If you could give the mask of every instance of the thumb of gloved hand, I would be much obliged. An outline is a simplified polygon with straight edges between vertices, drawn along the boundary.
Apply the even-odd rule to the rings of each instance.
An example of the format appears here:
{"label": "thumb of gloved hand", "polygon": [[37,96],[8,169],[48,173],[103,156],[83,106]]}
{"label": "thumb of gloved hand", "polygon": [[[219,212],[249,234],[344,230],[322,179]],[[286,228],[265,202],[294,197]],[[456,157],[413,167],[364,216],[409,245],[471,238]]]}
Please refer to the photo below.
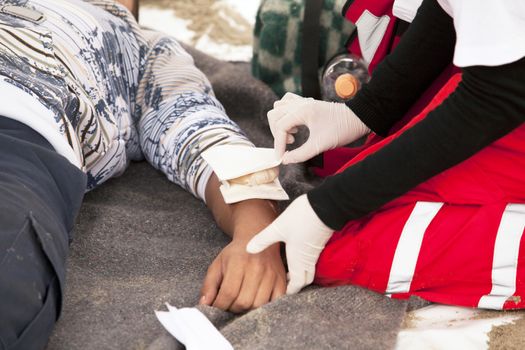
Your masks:
{"label": "thumb of gloved hand", "polygon": [[284,237],[280,235],[279,228],[272,223],[250,240],[247,246],[247,252],[253,254],[257,254],[261,252],[270,246],[278,242],[284,242]]}
{"label": "thumb of gloved hand", "polygon": [[[304,98],[287,93],[284,98],[274,104],[274,109],[268,113],[268,119],[274,140],[274,147],[279,157],[283,156],[283,164],[303,162],[325,151],[346,145],[369,133],[370,129],[343,103],[338,103],[314,100],[310,98]],[[295,140],[293,136],[299,126],[306,126],[309,130],[309,136],[306,142],[300,147],[292,151],[284,153],[287,145]]]}
{"label": "thumb of gloved hand", "polygon": [[286,251],[289,273],[289,278],[287,294],[291,294],[295,293],[313,281],[315,273],[315,266],[322,250],[333,233],[333,230],[324,224],[319,218],[311,206],[306,194],[302,195],[292,202],[288,208],[271,224],[252,239],[247,246],[247,251],[254,254],[260,252],[271,245],[278,242],[284,242],[286,245]]}

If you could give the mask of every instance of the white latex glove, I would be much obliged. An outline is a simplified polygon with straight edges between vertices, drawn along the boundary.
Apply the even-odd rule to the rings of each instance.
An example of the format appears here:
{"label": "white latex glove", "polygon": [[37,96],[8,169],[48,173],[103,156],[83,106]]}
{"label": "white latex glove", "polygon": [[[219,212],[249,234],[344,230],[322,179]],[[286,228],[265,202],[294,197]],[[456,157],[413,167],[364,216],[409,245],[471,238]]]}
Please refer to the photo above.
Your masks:
{"label": "white latex glove", "polygon": [[[279,157],[283,156],[283,164],[303,162],[325,151],[346,145],[360,138],[371,131],[344,103],[326,102],[302,97],[288,92],[283,98],[274,104],[274,109],[268,112],[269,125],[274,138],[274,145]],[[301,124],[309,128],[309,138],[302,146],[292,151],[285,153],[286,145],[294,142],[294,135]]]}
{"label": "white latex glove", "polygon": [[271,224],[258,234],[247,244],[247,252],[254,254],[258,253],[277,242],[284,242],[286,245],[286,253],[289,272],[289,279],[287,289],[287,294],[294,294],[313,281],[315,273],[315,269],[317,261],[321,252],[334,231],[325,225],[318,217],[312,208],[306,195],[302,195],[292,202],[286,210]]}

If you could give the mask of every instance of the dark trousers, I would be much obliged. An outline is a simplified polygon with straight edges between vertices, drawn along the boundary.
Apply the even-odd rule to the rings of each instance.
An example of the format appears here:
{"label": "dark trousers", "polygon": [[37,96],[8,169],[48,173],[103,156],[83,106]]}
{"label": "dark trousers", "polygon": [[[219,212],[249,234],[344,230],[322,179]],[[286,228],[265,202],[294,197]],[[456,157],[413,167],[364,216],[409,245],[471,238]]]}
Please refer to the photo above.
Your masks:
{"label": "dark trousers", "polygon": [[25,125],[0,116],[0,349],[40,349],[44,348],[60,313],[65,277],[65,266],[72,230],[86,187],[86,176],[63,157],[56,153],[51,145],[40,135]]}

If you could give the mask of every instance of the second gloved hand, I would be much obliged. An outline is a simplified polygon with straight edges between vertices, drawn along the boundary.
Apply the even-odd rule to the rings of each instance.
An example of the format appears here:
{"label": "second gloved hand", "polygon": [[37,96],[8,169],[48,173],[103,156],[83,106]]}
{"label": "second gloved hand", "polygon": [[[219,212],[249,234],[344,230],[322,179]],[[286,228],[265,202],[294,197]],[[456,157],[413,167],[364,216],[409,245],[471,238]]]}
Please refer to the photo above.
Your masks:
{"label": "second gloved hand", "polygon": [[[325,151],[346,145],[369,133],[370,129],[343,103],[326,102],[302,97],[288,92],[282,99],[274,104],[274,109],[268,113],[269,125],[274,138],[274,146],[279,155],[283,157],[283,164],[303,162]],[[285,153],[286,145],[294,142],[293,134],[297,131],[297,127],[303,125],[309,128],[309,138],[301,147]]]}
{"label": "second gloved hand", "polygon": [[292,202],[286,210],[271,224],[251,239],[247,246],[247,251],[253,254],[258,253],[277,242],[284,242],[286,245],[286,252],[289,274],[289,278],[287,290],[287,294],[294,294],[313,281],[315,273],[315,267],[318,259],[321,252],[332,235],[334,231],[322,222],[312,208],[306,195],[302,195]]}

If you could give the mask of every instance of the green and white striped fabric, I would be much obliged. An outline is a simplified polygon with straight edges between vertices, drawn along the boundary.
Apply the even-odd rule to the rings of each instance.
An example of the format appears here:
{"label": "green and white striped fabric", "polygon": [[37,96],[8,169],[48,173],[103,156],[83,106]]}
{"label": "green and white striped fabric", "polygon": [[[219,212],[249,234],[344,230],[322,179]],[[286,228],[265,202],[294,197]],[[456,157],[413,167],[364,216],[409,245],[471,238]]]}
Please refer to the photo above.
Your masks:
{"label": "green and white striped fabric", "polygon": [[[301,82],[301,64],[302,36],[305,0],[263,0],[258,11],[254,33],[254,49],[252,63],[252,71],[253,75],[267,84],[281,97],[287,92],[302,93]],[[343,50],[347,41],[356,26],[345,20],[341,13],[346,0],[324,0],[320,19],[320,37],[319,54],[320,72],[326,62],[337,53]]]}

